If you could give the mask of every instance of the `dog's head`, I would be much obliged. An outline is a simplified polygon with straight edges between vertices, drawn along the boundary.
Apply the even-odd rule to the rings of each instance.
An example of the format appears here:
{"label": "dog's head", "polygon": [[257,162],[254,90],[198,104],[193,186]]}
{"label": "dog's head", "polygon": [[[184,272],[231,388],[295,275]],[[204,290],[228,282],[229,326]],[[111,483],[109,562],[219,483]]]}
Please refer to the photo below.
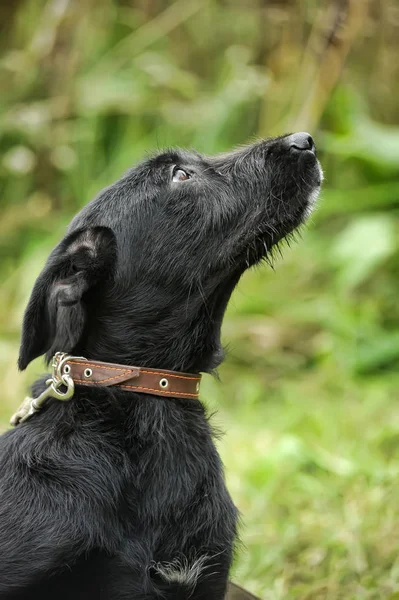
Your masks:
{"label": "dog's head", "polygon": [[277,243],[296,229],[310,213],[319,190],[322,177],[312,138],[308,134],[300,133],[262,141],[233,152],[210,157],[182,150],[168,151],[148,159],[135,167],[120,180],[103,191],[74,218],[64,239],[53,251],[35,285],[25,314],[19,364],[22,370],[34,358],[45,352],[49,359],[56,351],[69,352],[100,360],[193,371],[208,370],[219,364],[222,354],[220,347],[220,326],[229,297],[244,270],[267,256]]}

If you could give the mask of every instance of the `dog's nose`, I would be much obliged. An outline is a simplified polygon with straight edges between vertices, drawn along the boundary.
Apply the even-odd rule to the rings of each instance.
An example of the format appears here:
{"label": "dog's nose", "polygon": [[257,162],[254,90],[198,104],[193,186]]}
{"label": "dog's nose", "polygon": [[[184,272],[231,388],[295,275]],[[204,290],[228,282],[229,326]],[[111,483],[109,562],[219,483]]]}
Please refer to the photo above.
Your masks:
{"label": "dog's nose", "polygon": [[287,140],[290,150],[294,151],[310,151],[314,153],[316,148],[312,137],[309,133],[305,132],[301,132],[295,133],[287,137]]}

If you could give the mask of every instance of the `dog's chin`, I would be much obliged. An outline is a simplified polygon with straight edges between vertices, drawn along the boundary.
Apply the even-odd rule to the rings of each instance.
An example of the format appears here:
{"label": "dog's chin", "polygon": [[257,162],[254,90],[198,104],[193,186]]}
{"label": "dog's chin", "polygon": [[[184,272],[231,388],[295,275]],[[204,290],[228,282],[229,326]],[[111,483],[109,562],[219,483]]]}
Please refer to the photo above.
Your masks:
{"label": "dog's chin", "polygon": [[294,231],[298,227],[302,225],[311,215],[315,207],[321,188],[324,176],[321,166],[317,158],[308,184],[308,188],[302,200],[293,215],[290,224],[290,229],[281,237],[284,237]]}
{"label": "dog's chin", "polygon": [[317,200],[320,192],[321,186],[321,180],[316,187],[310,192],[308,196],[302,212],[302,217],[299,225],[305,222],[309,218],[313,211],[316,205]]}

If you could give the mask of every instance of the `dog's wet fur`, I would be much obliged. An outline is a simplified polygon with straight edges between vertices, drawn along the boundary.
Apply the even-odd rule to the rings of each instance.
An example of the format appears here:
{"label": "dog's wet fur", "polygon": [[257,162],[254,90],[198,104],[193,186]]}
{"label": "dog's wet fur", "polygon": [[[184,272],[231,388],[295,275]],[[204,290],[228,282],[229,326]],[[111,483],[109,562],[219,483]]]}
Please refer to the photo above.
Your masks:
{"label": "dog's wet fur", "polygon": [[[220,600],[224,597],[237,529],[237,511],[225,487],[221,461],[215,448],[205,409],[199,401],[153,397],[112,388],[90,388],[77,385],[74,397],[68,402],[50,401],[44,410],[0,437],[0,600],[167,599]],[[194,372],[212,372],[224,358],[219,336],[223,317],[231,293],[245,270],[268,256],[280,241],[298,228],[309,214],[320,187],[321,171],[313,150],[299,151],[287,136],[262,141],[230,153],[210,157],[178,149],[150,157],[98,195],[73,220],[63,241],[53,250],[34,287],[24,318],[19,364],[21,370],[42,353],[49,359],[57,350],[109,362]],[[33,396],[45,389],[45,377],[33,384]]]}

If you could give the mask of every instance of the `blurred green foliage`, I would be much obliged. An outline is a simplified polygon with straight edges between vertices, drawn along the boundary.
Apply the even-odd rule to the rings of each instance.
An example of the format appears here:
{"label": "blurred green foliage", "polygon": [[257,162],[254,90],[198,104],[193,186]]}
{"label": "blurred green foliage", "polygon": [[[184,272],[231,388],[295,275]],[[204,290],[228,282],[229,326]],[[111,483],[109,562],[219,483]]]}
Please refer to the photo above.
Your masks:
{"label": "blurred green foliage", "polygon": [[154,148],[174,145],[189,146],[210,154],[260,136],[309,129],[315,137],[327,178],[320,206],[299,244],[285,250],[274,271],[264,266],[246,274],[232,299],[224,327],[224,338],[231,351],[217,381],[206,377],[204,395],[212,409],[219,409],[213,422],[227,432],[220,444],[230,490],[243,515],[242,537],[245,547],[238,550],[234,575],[237,580],[266,599],[395,599],[399,591],[399,412],[398,408],[399,322],[399,59],[399,5],[397,1],[237,0],[128,0],[117,2],[110,0],[16,0],[0,5],[0,150],[1,217],[0,222],[0,369],[3,382],[1,416],[4,427],[14,406],[21,401],[26,385],[43,366],[38,360],[20,377],[15,367],[22,312],[32,285],[51,247],[59,240],[70,217],[101,188],[118,178],[130,165]]}

